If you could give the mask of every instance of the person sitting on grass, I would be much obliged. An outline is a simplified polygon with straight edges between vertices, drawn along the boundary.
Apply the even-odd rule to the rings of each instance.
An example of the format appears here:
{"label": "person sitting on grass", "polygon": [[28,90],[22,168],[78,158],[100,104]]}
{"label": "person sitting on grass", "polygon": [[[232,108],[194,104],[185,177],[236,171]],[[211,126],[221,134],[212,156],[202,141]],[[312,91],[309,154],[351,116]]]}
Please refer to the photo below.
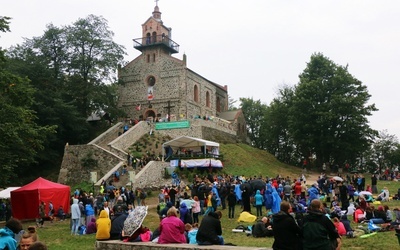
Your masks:
{"label": "person sitting on grass", "polygon": [[62,205],[60,205],[57,212],[57,216],[61,222],[62,221],[65,220],[66,215],[65,213]]}
{"label": "person sitting on grass", "polygon": [[[196,236],[197,236],[198,229],[199,225],[198,223],[193,223],[195,224],[191,225],[190,230],[189,227],[188,228],[189,230],[187,232],[188,239],[188,243],[191,244],[197,244]],[[186,228],[186,225],[185,226]]]}
{"label": "person sitting on grass", "polygon": [[270,221],[267,217],[263,217],[262,219],[252,226],[252,233],[253,237],[272,237],[273,235],[272,225],[271,225]]}
{"label": "person sitting on grass", "polygon": [[222,217],[222,215],[221,211],[217,211],[215,212],[210,212],[206,215],[203,218],[197,233],[196,239],[199,245],[224,245],[224,240],[222,236],[222,230],[220,218]]}
{"label": "person sitting on grass", "polygon": [[333,218],[333,223],[339,235],[342,236],[346,235],[346,230],[344,224],[336,217]]}
{"label": "person sitting on grass", "polygon": [[86,234],[92,234],[96,233],[97,230],[96,225],[96,219],[94,216],[92,219],[91,217],[91,221],[88,224],[87,228],[86,229]]}
{"label": "person sitting on grass", "polygon": [[159,228],[160,234],[158,241],[159,244],[178,243],[186,243],[186,238],[184,234],[185,230],[185,226],[183,222],[177,217],[178,215],[177,210],[174,206],[169,209],[167,213],[167,217],[161,220]]}
{"label": "person sitting on grass", "polygon": [[96,235],[96,240],[108,240],[110,237],[111,225],[111,221],[108,216],[108,214],[106,210],[102,210],[100,213],[100,215],[96,222],[96,226],[97,230]]}

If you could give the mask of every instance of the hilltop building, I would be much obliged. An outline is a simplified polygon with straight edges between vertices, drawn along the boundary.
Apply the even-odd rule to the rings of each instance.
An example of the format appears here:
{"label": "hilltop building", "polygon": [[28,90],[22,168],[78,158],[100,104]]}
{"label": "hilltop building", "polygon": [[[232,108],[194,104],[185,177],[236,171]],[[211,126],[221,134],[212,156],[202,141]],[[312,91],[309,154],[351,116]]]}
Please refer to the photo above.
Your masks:
{"label": "hilltop building", "polygon": [[[85,145],[66,145],[58,182],[72,185],[90,179],[98,188],[102,181],[109,180],[116,171],[120,170],[126,162],[127,156],[145,135],[150,135],[154,133],[172,138],[183,136],[194,137],[224,143],[246,142],[247,137],[245,120],[241,110],[228,111],[228,87],[213,82],[190,69],[186,65],[186,54],[181,60],[171,56],[179,52],[179,45],[172,40],[171,29],[162,24],[160,8],[156,5],[152,14],[142,25],[142,37],[134,40],[134,48],[142,53],[126,65],[118,68],[118,76],[122,84],[119,90],[119,107],[126,111],[128,119],[137,120],[134,126],[127,126],[126,120],[119,122],[89,143]],[[163,169],[169,166],[169,163],[161,161],[151,161],[142,169],[136,169],[128,175],[123,176],[118,185],[128,185],[133,188],[159,185],[163,180]],[[92,116],[91,120],[98,119]],[[120,133],[123,127],[124,133]]]}
{"label": "hilltop building", "polygon": [[[187,67],[187,58],[185,54],[181,60],[171,56],[179,52],[179,44],[172,40],[171,29],[165,26],[161,18],[161,13],[157,5],[151,15],[142,25],[142,37],[134,40],[134,48],[142,52],[141,54],[125,66],[119,69],[118,75],[123,85],[119,90],[119,106],[124,109],[130,119],[161,121],[175,121],[199,118],[227,117],[223,114],[228,110],[228,89],[227,85],[222,86],[209,80]],[[244,124],[244,119],[239,118],[235,124],[229,124],[242,135]],[[243,114],[236,111],[234,116]]]}

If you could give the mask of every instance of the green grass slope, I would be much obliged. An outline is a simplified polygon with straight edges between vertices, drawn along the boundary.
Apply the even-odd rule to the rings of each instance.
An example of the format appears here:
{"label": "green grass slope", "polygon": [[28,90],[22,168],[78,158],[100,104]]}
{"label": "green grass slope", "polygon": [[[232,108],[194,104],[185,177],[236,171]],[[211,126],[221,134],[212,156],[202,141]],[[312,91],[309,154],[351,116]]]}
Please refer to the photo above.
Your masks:
{"label": "green grass slope", "polygon": [[264,176],[275,177],[279,174],[284,177],[289,176],[293,177],[301,175],[301,169],[293,166],[290,166],[279,161],[272,155],[266,151],[255,148],[245,144],[220,144],[220,153],[223,154],[224,160],[223,162],[224,166],[224,172],[234,175],[241,175],[250,177],[255,175],[260,176]]}

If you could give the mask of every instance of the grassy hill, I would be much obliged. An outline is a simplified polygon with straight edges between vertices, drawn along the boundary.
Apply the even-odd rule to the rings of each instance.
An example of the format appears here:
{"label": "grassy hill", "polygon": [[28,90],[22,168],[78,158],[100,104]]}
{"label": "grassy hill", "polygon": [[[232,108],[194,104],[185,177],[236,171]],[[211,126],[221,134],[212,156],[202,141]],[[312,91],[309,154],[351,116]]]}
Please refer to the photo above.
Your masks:
{"label": "grassy hill", "polygon": [[264,150],[257,149],[248,145],[244,144],[220,144],[220,152],[224,157],[224,172],[234,175],[255,176],[253,175],[275,177],[279,174],[284,177],[289,176],[293,177],[301,175],[301,169],[296,167],[287,165],[279,161],[271,154]]}

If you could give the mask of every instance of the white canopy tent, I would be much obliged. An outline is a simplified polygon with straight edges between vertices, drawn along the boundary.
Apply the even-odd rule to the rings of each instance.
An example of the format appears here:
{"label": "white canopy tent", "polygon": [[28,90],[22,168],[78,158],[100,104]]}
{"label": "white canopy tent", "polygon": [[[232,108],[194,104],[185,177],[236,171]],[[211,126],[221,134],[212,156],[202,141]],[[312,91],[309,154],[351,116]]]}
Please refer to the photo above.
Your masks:
{"label": "white canopy tent", "polygon": [[[169,146],[172,148],[180,148],[191,149],[195,148],[204,147],[204,151],[208,147],[212,147],[218,149],[217,151],[219,154],[219,143],[202,139],[186,136],[181,136],[170,141],[166,142],[163,144],[163,148]],[[163,151],[163,159],[164,157],[164,149]],[[203,152],[204,154],[205,156],[205,152]]]}
{"label": "white canopy tent", "polygon": [[10,187],[1,191],[0,192],[0,199],[9,199],[10,197],[10,192],[20,188],[21,187]]}

